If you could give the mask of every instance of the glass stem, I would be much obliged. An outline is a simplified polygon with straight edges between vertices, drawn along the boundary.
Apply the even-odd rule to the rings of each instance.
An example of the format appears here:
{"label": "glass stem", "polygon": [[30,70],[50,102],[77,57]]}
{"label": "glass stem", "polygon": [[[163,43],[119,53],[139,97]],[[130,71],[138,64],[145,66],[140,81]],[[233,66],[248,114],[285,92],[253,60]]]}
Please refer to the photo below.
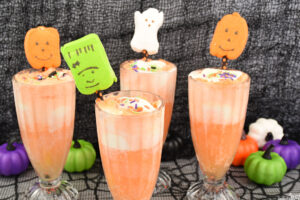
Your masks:
{"label": "glass stem", "polygon": [[219,180],[214,180],[206,178],[204,180],[204,187],[208,190],[206,191],[217,192],[224,188],[225,178],[225,177]]}
{"label": "glass stem", "polygon": [[61,183],[61,179],[60,177],[56,179],[51,181],[47,181],[45,180],[39,179],[39,183],[42,188],[47,189],[51,189],[59,187]]}

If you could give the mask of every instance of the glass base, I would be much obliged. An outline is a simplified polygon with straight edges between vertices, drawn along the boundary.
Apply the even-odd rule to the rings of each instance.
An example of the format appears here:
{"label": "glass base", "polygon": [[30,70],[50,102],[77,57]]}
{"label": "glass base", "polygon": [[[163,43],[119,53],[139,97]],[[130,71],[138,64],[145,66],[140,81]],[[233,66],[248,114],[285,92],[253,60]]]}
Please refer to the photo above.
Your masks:
{"label": "glass base", "polygon": [[167,190],[171,187],[171,180],[170,176],[165,172],[166,171],[160,170],[157,181],[153,194],[157,194],[163,192]]}
{"label": "glass base", "polygon": [[39,182],[35,183],[33,187],[32,187],[26,192],[24,198],[22,199],[29,200],[77,200],[79,196],[77,189],[76,189],[69,183],[66,181],[62,180],[61,181],[59,177],[58,179],[51,181],[47,181],[39,180]]}
{"label": "glass base", "polygon": [[238,200],[239,198],[237,195],[227,183],[223,179],[219,181],[216,181],[212,182],[205,179],[201,181],[192,185],[189,189],[187,193],[187,199],[190,200]]}

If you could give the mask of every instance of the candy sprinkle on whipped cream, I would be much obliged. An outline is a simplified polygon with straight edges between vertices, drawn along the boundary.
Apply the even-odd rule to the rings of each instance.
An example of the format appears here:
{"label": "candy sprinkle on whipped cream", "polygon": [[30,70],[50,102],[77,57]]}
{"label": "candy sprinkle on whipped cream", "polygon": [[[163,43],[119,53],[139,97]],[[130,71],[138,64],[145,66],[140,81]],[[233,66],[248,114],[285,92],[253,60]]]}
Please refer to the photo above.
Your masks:
{"label": "candy sprinkle on whipped cream", "polygon": [[44,71],[31,68],[29,69],[25,69],[19,72],[15,75],[15,79],[18,81],[30,84],[44,85],[55,84],[60,82],[73,81],[72,73],[68,70],[60,68],[50,68]]}
{"label": "candy sprinkle on whipped cream", "polygon": [[209,82],[217,82],[229,80],[234,81],[240,78],[243,73],[244,72],[233,70],[225,70],[210,68],[206,68],[200,71],[195,71],[191,73],[190,74],[191,77],[195,79],[200,79],[205,80]]}
{"label": "candy sprinkle on whipped cream", "polygon": [[165,64],[167,63],[157,60],[146,61],[142,60],[136,60],[131,64],[132,70],[134,70],[136,72],[155,72],[160,70],[167,65]]}
{"label": "candy sprinkle on whipped cream", "polygon": [[96,103],[99,107],[101,109],[109,113],[117,115],[134,115],[146,113],[155,111],[156,110],[161,106],[162,102],[161,100],[152,101],[148,101],[148,100],[142,97],[134,96],[136,97],[121,96],[123,97],[117,96],[107,96],[105,95],[102,101],[100,98],[96,98]]}
{"label": "candy sprinkle on whipped cream", "polygon": [[127,110],[132,112],[134,113],[147,112],[151,112],[155,110],[155,109],[154,105],[153,105],[146,100],[138,97],[121,97],[117,99],[117,100],[119,104],[119,108],[123,110]]}

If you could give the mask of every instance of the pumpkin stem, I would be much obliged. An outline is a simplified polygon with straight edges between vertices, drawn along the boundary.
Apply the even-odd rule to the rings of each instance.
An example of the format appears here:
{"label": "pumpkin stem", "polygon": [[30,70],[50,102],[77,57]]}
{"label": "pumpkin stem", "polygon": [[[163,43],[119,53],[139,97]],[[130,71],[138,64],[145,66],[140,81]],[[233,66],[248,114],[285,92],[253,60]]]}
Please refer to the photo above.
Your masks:
{"label": "pumpkin stem", "polygon": [[263,155],[262,157],[265,159],[270,160],[272,159],[271,154],[272,150],[273,152],[274,146],[272,143],[266,150]]}
{"label": "pumpkin stem", "polygon": [[268,141],[273,140],[273,134],[270,132],[268,132],[265,138],[265,141]]}
{"label": "pumpkin stem", "polygon": [[241,138],[241,140],[246,140],[247,138],[244,130],[243,130]]}
{"label": "pumpkin stem", "polygon": [[289,143],[288,144],[288,139],[286,135],[284,135],[280,141],[279,144],[282,145],[288,145]]}
{"label": "pumpkin stem", "polygon": [[14,151],[16,148],[13,144],[16,140],[17,139],[13,138],[9,140],[7,145],[6,150],[10,151]]}
{"label": "pumpkin stem", "polygon": [[77,148],[81,148],[81,146],[79,142],[77,141],[79,140],[75,140],[75,142],[73,146],[73,147],[77,149]]}

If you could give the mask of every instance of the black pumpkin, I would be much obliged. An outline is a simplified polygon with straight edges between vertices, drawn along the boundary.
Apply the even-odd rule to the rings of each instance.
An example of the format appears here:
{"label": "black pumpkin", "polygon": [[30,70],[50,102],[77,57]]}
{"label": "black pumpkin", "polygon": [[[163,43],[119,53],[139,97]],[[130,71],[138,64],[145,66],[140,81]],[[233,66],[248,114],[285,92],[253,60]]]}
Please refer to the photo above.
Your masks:
{"label": "black pumpkin", "polygon": [[169,134],[163,146],[163,150],[162,159],[164,161],[168,161],[176,159],[177,156],[179,152],[182,148],[184,143],[183,139],[179,136],[177,135],[173,135]]}

